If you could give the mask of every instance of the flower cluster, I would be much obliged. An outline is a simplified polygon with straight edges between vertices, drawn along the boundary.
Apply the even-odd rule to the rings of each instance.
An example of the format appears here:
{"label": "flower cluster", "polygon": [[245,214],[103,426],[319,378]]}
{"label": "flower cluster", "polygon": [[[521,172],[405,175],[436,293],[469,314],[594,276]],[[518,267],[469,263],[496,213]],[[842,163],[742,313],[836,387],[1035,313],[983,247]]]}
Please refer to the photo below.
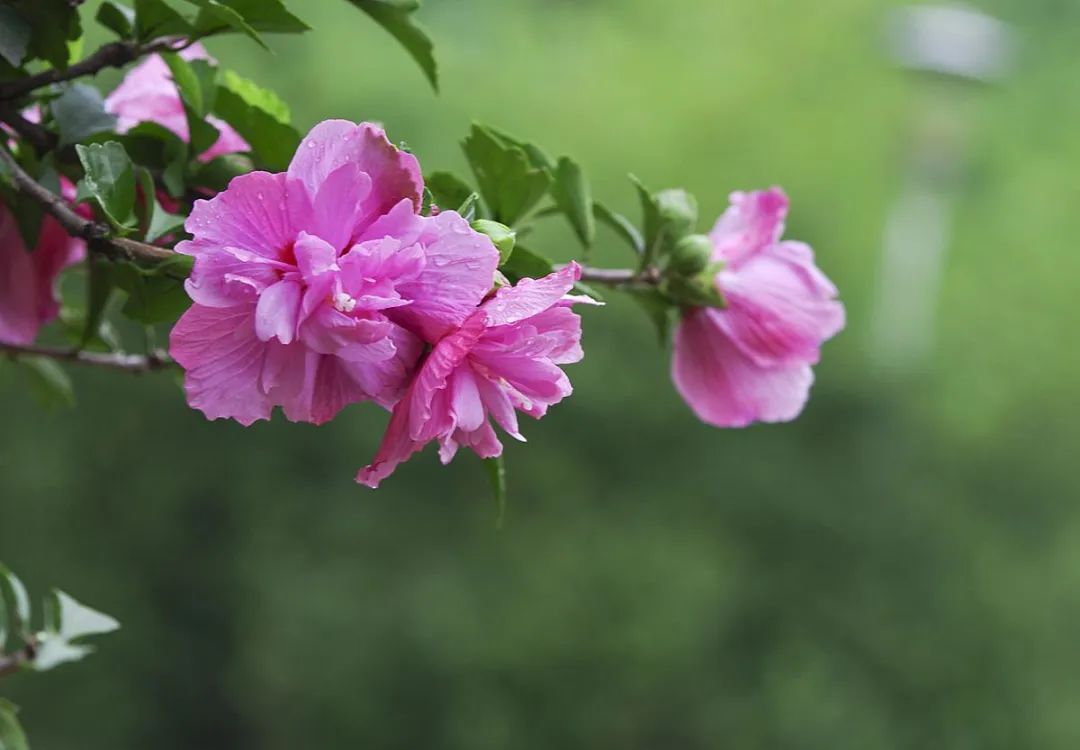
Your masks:
{"label": "flower cluster", "polygon": [[527,279],[490,297],[500,256],[491,241],[452,210],[425,217],[420,212],[423,184],[416,158],[394,147],[377,126],[329,120],[315,127],[301,144],[286,174],[255,172],[237,178],[212,200],[197,202],[185,227],[194,238],[176,247],[196,260],[187,288],[194,304],[172,330],[171,354],[186,370],[185,386],[189,403],[210,418],[232,418],[246,425],[269,416],[279,406],[290,420],[320,424],[349,404],[370,400],[394,411],[390,427],[375,463],[357,478],[372,487],[426,442],[439,440],[445,462],[461,444],[488,458],[502,451],[487,416],[519,438],[515,409],[538,418],[571,391],[560,365],[580,360],[580,319],[567,308],[577,298],[567,295],[579,272],[574,264],[540,281]]}

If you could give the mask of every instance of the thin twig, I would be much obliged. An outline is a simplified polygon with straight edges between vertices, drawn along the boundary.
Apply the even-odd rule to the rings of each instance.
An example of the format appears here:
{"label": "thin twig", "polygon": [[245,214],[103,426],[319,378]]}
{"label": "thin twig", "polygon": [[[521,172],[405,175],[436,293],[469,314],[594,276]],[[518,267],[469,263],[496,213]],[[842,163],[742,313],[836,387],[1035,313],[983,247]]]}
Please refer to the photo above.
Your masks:
{"label": "thin twig", "polygon": [[598,284],[615,287],[636,286],[656,286],[661,281],[661,275],[657,268],[647,268],[639,271],[630,269],[607,269],[582,266],[580,280],[587,283]]}
{"label": "thin twig", "polygon": [[179,39],[174,37],[165,37],[145,43],[140,43],[129,41],[116,41],[105,44],[88,57],[63,69],[51,68],[34,75],[0,84],[0,101],[8,101],[17,99],[37,89],[53,84],[95,74],[101,70],[111,67],[121,67],[143,56],[160,51],[173,51]]}
{"label": "thin twig", "polygon": [[141,355],[122,353],[105,353],[74,349],[36,345],[19,345],[0,342],[0,351],[13,357],[24,356],[46,357],[55,360],[139,374],[157,371],[176,366],[175,362],[163,353],[156,352],[146,355]]}
{"label": "thin twig", "polygon": [[6,676],[18,672],[24,665],[33,661],[36,656],[37,648],[37,644],[33,640],[28,643],[20,650],[11,654],[0,654],[0,677]]}
{"label": "thin twig", "polygon": [[0,160],[10,173],[17,189],[38,203],[57,220],[69,235],[86,240],[91,250],[114,259],[120,258],[135,261],[143,261],[155,263],[174,257],[173,251],[130,239],[111,237],[109,227],[85,218],[76,213],[64,199],[42,186],[26,173],[6,148],[0,146]]}

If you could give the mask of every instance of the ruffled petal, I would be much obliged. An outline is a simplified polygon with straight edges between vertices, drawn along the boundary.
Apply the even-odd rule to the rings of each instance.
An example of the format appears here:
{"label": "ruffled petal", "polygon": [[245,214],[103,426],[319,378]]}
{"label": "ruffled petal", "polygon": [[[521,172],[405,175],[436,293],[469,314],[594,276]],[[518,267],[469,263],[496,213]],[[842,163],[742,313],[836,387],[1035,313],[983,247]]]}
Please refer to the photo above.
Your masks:
{"label": "ruffled petal", "polygon": [[262,390],[260,382],[268,346],[255,335],[255,306],[251,305],[222,309],[194,305],[184,314],[173,328],[170,337],[170,354],[185,370],[184,387],[190,407],[203,412],[208,419],[231,418],[245,425],[270,417],[273,405]]}
{"label": "ruffled petal", "polygon": [[356,124],[342,120],[329,120],[316,125],[303,140],[288,169],[289,190],[305,190],[313,206],[322,187],[330,175],[346,164],[356,165],[370,180],[371,189],[355,209],[352,229],[360,231],[377,218],[387,213],[403,198],[408,198],[417,212],[420,207],[423,185],[419,164],[413,156],[396,148],[387,139],[383,130],[369,123]]}
{"label": "ruffled petal", "polygon": [[702,421],[718,427],[743,427],[755,421],[768,422],[790,421],[800,413],[806,403],[813,376],[810,366],[803,364],[770,368],[762,368],[745,355],[726,335],[716,320],[717,310],[697,309],[689,312],[677,328],[675,338],[672,377],[681,396]]}
{"label": "ruffled petal", "polygon": [[469,316],[491,288],[499,256],[489,238],[474,231],[465,220],[453,212],[443,212],[437,216],[426,219],[424,231],[419,240],[424,249],[425,265],[415,279],[399,284],[397,288],[402,297],[412,300],[412,304],[387,313],[399,323],[431,343],[435,343]]}
{"label": "ruffled petal", "polygon": [[736,266],[754,254],[776,243],[782,235],[789,204],[786,194],[779,188],[774,187],[767,190],[747,193],[737,192],[730,196],[731,205],[717,222],[710,235],[714,246],[713,259],[725,261],[729,266]]}
{"label": "ruffled petal", "polygon": [[724,271],[719,274],[719,285],[727,302],[727,308],[716,312],[713,318],[733,343],[761,367],[817,363],[820,355],[820,345],[845,327],[845,315],[843,305],[832,298],[833,287],[823,275],[812,266],[793,262],[789,258],[790,248],[775,246],[752,256],[734,272]]}
{"label": "ruffled petal", "polygon": [[186,230],[194,236],[194,241],[180,242],[176,251],[197,257],[208,248],[235,248],[247,251],[267,259],[291,262],[291,247],[296,235],[287,217],[285,189],[285,175],[262,172],[253,172],[232,179],[227,190],[208,200],[197,200],[185,225]]}
{"label": "ruffled petal", "polygon": [[512,287],[503,287],[489,300],[482,305],[488,317],[489,326],[495,327],[515,323],[545,311],[559,303],[581,277],[581,267],[575,262],[570,262],[567,266],[540,279],[522,278]]}

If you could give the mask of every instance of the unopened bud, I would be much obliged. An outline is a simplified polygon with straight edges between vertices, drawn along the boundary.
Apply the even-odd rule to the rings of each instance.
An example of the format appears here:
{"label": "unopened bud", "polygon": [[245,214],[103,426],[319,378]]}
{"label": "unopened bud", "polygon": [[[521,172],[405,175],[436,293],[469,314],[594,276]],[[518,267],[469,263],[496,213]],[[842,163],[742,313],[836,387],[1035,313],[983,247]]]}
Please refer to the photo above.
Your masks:
{"label": "unopened bud", "polygon": [[473,230],[485,235],[490,238],[498,251],[500,256],[500,266],[506,263],[513,251],[516,239],[516,233],[504,224],[489,220],[480,219],[472,222],[471,226]]}
{"label": "unopened bud", "polygon": [[673,239],[677,239],[693,231],[698,219],[698,209],[696,200],[693,195],[682,189],[669,189],[657,193],[655,197],[661,220],[667,225],[669,236]]}
{"label": "unopened bud", "polygon": [[680,304],[692,307],[707,307],[722,308],[726,307],[726,301],[717,284],[716,278],[718,273],[723,269],[723,263],[717,262],[711,262],[694,274],[685,276],[677,275],[668,277],[665,281],[667,293]]}
{"label": "unopened bud", "polygon": [[672,271],[683,276],[692,276],[703,270],[710,262],[713,251],[712,241],[705,235],[695,234],[686,236],[677,242],[671,254],[669,266]]}

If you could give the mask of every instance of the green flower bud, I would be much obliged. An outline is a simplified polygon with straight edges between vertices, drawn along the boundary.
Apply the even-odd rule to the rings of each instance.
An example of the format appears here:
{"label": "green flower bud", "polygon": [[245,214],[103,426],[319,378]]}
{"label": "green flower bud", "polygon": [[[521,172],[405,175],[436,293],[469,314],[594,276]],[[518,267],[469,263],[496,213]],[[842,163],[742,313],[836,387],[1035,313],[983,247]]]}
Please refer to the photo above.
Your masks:
{"label": "green flower bud", "polygon": [[499,252],[500,258],[500,266],[506,263],[514,249],[517,233],[505,225],[495,221],[480,219],[471,223],[472,229],[489,237]]}
{"label": "green flower bud", "polygon": [[670,257],[669,267],[673,272],[683,276],[692,276],[705,269],[710,262],[713,249],[711,240],[705,235],[695,234],[686,236],[677,242]]}
{"label": "green flower bud", "polygon": [[666,292],[681,305],[693,307],[709,307],[722,308],[726,307],[726,302],[716,283],[716,276],[724,267],[723,262],[714,262],[706,264],[705,268],[692,275],[683,276],[679,275],[670,276],[665,280]]}
{"label": "green flower bud", "polygon": [[669,189],[657,193],[655,198],[661,221],[668,226],[667,233],[672,240],[676,240],[693,231],[698,219],[698,209],[696,200],[693,195],[682,189]]}

